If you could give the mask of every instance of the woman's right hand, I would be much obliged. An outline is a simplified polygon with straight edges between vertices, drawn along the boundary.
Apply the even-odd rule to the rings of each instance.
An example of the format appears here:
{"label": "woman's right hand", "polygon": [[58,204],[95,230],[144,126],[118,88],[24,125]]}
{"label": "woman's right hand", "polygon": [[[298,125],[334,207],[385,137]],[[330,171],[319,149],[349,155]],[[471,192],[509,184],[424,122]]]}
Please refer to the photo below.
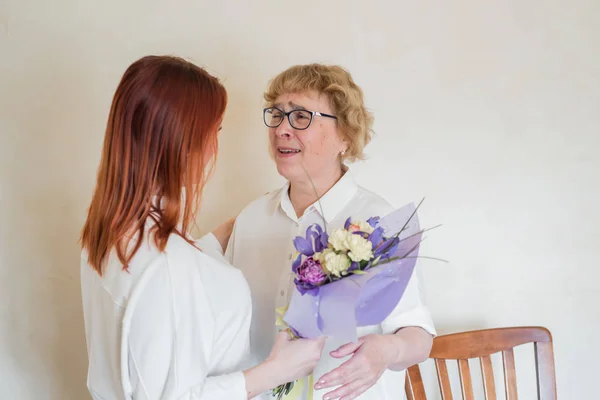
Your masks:
{"label": "woman's right hand", "polygon": [[267,361],[275,366],[276,373],[282,381],[281,383],[287,383],[311,374],[319,361],[321,357],[326,337],[321,337],[317,339],[292,339],[288,331],[285,330],[278,333],[273,347]]}
{"label": "woman's right hand", "polygon": [[248,397],[250,399],[265,391],[273,389],[277,386],[291,382],[303,377],[310,375],[313,371],[320,359],[326,338],[322,337],[317,339],[292,339],[287,331],[280,331],[277,336],[275,343],[268,358],[262,363],[244,372]]}

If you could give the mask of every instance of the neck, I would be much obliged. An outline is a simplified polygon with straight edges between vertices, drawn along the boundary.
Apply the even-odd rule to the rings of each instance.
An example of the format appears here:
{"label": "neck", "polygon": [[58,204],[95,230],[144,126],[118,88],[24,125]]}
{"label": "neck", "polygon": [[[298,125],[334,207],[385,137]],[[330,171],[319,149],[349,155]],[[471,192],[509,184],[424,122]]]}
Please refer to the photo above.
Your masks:
{"label": "neck", "polygon": [[298,217],[302,216],[307,208],[318,200],[334,186],[344,174],[345,170],[344,171],[341,166],[326,174],[321,174],[318,176],[308,178],[306,175],[301,179],[290,181],[290,200]]}

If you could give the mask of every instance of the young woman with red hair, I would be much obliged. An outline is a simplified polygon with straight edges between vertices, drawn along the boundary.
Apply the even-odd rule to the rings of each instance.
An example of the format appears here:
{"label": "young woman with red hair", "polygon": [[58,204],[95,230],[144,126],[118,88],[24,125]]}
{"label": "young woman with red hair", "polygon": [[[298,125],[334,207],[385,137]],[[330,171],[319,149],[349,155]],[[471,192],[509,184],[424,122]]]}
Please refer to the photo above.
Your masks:
{"label": "young woman with red hair", "polygon": [[96,186],[82,234],[81,280],[89,365],[88,387],[94,399],[245,399],[310,373],[320,357],[324,340],[290,340],[285,332],[279,335],[270,355],[264,362],[251,368],[247,364],[251,303],[249,288],[240,271],[202,252],[189,235],[205,185],[217,154],[219,132],[227,101],[226,91],[217,79],[193,64],[175,57],[148,56],[136,61],[127,69],[115,93],[108,121]]}

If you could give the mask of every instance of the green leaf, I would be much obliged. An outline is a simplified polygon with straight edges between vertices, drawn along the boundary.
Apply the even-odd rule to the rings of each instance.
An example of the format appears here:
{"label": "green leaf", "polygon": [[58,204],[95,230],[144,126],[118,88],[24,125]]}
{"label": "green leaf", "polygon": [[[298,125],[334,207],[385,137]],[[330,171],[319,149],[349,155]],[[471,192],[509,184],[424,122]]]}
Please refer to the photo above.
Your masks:
{"label": "green leaf", "polygon": [[367,272],[360,270],[355,270],[351,272],[354,274],[361,275],[363,275],[367,273]]}

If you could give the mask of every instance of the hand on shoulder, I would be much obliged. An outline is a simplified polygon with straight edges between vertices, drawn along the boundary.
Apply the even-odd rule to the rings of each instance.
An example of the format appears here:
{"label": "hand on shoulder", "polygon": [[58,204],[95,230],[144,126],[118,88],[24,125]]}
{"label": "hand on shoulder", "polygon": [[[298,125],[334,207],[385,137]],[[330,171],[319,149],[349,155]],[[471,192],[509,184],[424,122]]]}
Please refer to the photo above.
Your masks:
{"label": "hand on shoulder", "polygon": [[228,243],[233,230],[233,229],[237,216],[229,219],[212,231],[213,235],[217,238],[224,252],[225,252]]}

